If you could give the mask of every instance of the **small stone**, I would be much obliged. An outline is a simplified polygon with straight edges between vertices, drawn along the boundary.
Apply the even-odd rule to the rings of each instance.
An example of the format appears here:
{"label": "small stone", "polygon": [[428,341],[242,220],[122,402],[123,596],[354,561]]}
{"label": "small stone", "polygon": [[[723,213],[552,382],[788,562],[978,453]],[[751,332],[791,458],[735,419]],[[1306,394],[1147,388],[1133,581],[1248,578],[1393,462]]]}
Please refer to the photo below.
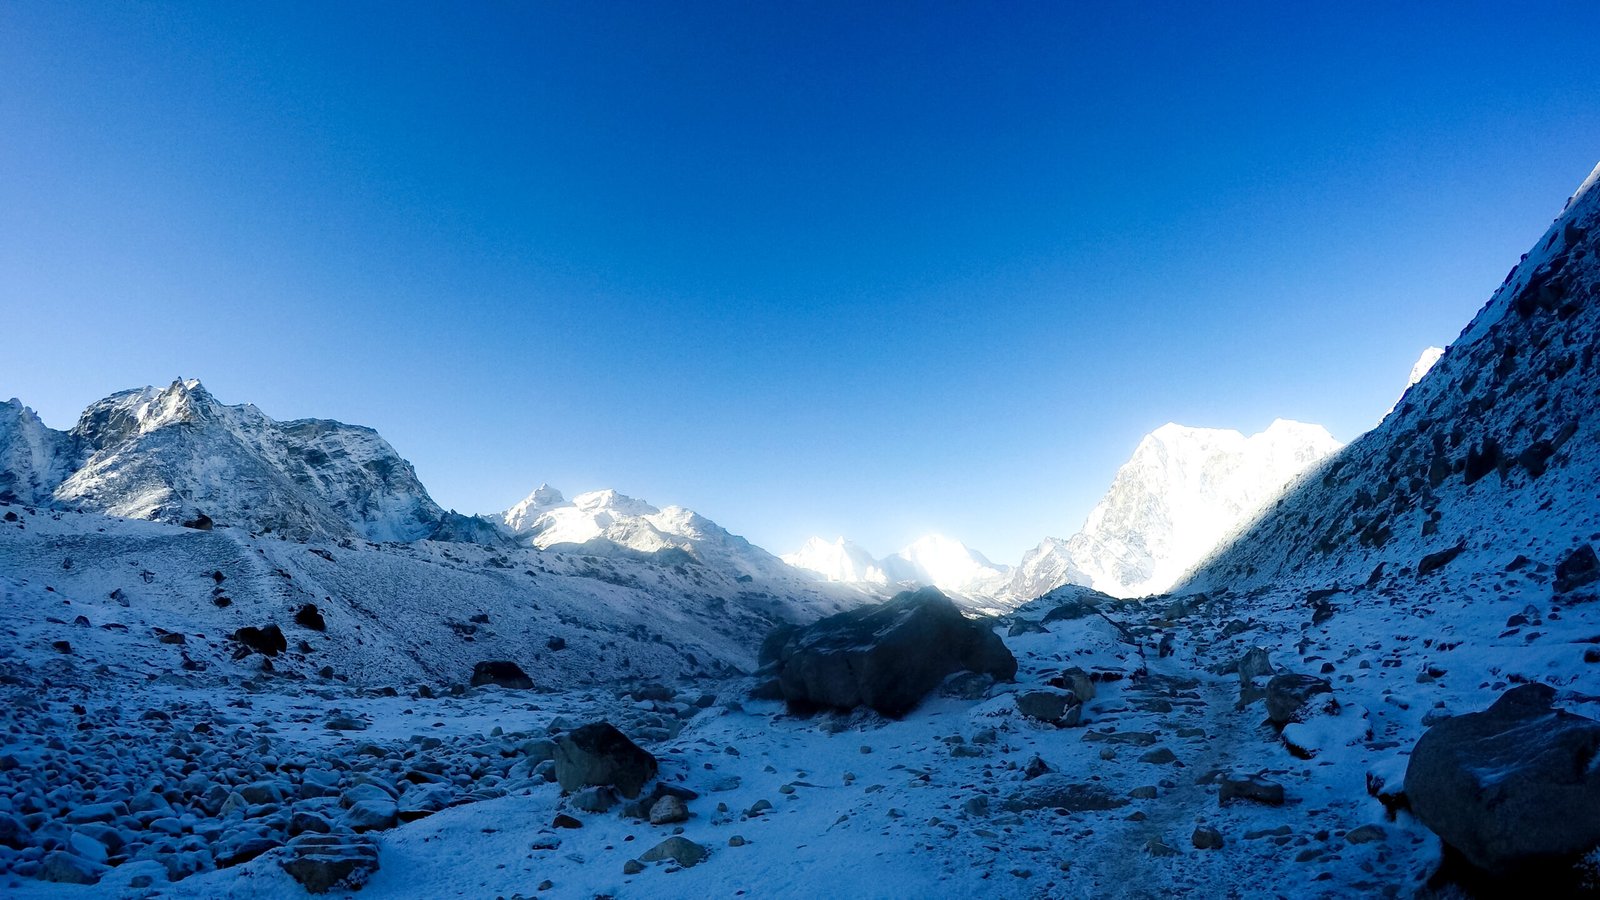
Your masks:
{"label": "small stone", "polygon": [[644,871],[645,867],[642,862],[634,859],[629,859],[623,865],[623,874],[628,875],[635,875]]}
{"label": "small stone", "polygon": [[682,836],[675,836],[667,839],[644,853],[640,858],[643,862],[655,862],[670,859],[685,868],[690,868],[704,860],[710,854],[706,848]]}
{"label": "small stone", "polygon": [[650,809],[649,818],[650,824],[655,825],[671,824],[685,821],[690,817],[686,805],[681,798],[671,795],[667,795],[660,798]]}
{"label": "small stone", "polygon": [[1220,831],[1212,827],[1200,826],[1195,829],[1192,836],[1192,841],[1194,848],[1202,850],[1212,850],[1221,849],[1224,845],[1224,839]]}
{"label": "small stone", "polygon": [[1240,799],[1275,806],[1281,806],[1285,799],[1282,785],[1251,775],[1238,776],[1224,775],[1219,779],[1219,805],[1227,805],[1231,800]]}
{"label": "small stone", "polygon": [[1346,839],[1353,844],[1362,844],[1384,840],[1387,835],[1381,826],[1374,824],[1368,824],[1353,829],[1346,835]]}
{"label": "small stone", "polygon": [[1169,764],[1176,761],[1176,756],[1169,748],[1161,747],[1147,752],[1140,756],[1140,761],[1155,764]]}

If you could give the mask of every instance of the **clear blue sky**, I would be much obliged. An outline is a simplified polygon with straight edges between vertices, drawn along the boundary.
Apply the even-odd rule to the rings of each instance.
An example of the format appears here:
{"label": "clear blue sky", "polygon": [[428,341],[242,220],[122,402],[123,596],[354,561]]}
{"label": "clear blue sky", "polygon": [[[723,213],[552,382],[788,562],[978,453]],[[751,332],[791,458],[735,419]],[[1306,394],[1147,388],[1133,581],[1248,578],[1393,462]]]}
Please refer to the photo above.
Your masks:
{"label": "clear blue sky", "polygon": [[0,2],[0,397],[19,396],[57,428],[112,390],[198,376],[225,402],[254,402],[275,418],[326,416],[375,426],[410,460],[441,503],[470,512],[505,508],[542,480],[572,492],[610,486],[655,502],[686,504],[779,553],[814,533],[852,535],[880,555],[935,529],[1009,562],[1043,536],[1071,534],[1142,434],[1168,421],[1255,431],[1279,416],[1321,423],[1348,440],[1386,411],[1423,346],[1451,341],[1600,156],[1600,4],[1576,3],[1286,4],[1013,3],[70,3]]}

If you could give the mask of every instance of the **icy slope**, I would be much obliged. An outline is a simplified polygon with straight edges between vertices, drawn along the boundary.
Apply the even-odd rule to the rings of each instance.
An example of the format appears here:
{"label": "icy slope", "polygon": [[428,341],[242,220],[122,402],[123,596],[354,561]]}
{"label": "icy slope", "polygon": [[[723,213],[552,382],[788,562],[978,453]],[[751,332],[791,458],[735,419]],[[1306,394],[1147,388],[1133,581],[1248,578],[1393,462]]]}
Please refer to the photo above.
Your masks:
{"label": "icy slope", "polygon": [[297,539],[359,537],[375,541],[411,541],[431,536],[448,517],[431,499],[410,466],[374,430],[325,420],[274,421],[252,405],[228,406],[217,401],[197,380],[178,381],[163,389],[148,388],[118,393],[88,407],[70,434],[83,459],[52,494],[58,506],[172,523],[209,521]]}
{"label": "icy slope", "polygon": [[662,559],[670,559],[675,552],[737,576],[788,583],[808,580],[776,557],[691,510],[676,506],[660,508],[610,489],[576,495],[570,502],[556,489],[543,484],[521,502],[495,517],[520,541],[534,547],[577,549],[593,554],[665,554]]}
{"label": "icy slope", "polygon": [[1600,368],[1595,357],[1600,344],[1600,197],[1598,168],[1457,340],[1384,421],[1313,473],[1198,572],[1190,587],[1236,589],[1269,584],[1297,574],[1329,584],[1412,583],[1441,567],[1487,573],[1521,566],[1518,556],[1553,567],[1600,530]]}
{"label": "icy slope", "polygon": [[1187,427],[1169,423],[1146,436],[1115,476],[1109,490],[1090,513],[1081,531],[1064,541],[1049,539],[1029,554],[1014,575],[1008,591],[1024,600],[1070,580],[1121,598],[1161,593],[1216,547],[1217,543],[1281,492],[1296,477],[1340,446],[1323,427],[1278,419],[1262,432],[1248,437],[1234,430]]}

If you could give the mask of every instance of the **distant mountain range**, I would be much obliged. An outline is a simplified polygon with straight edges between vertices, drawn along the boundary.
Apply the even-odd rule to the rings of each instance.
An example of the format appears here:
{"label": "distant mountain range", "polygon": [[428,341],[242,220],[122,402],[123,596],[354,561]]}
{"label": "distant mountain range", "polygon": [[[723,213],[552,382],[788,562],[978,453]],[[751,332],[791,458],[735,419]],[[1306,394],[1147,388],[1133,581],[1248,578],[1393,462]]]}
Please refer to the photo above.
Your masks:
{"label": "distant mountain range", "polygon": [[902,583],[930,584],[948,592],[1010,606],[1032,599],[1064,584],[1081,584],[1114,596],[1127,597],[1161,592],[1212,551],[1223,537],[1283,491],[1295,478],[1341,446],[1321,427],[1279,419],[1263,432],[1247,437],[1237,431],[1165,425],[1145,437],[1114,477],[1109,491],[1090,513],[1084,527],[1068,539],[1046,538],[1014,567],[998,565],[958,541],[940,536],[923,537],[897,554],[876,561],[860,547],[841,538],[831,543],[815,538],[783,560],[827,580],[880,585]]}

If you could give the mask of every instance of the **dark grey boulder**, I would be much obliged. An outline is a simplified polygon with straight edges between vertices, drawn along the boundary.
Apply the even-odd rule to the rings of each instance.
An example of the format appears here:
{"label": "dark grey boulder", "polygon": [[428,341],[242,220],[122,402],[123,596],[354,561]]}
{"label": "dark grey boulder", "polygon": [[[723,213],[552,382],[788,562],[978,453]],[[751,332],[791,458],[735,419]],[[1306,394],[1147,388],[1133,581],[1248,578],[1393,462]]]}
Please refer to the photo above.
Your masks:
{"label": "dark grey boulder", "polygon": [[475,664],[470,683],[473,687],[493,685],[505,688],[526,690],[534,687],[533,681],[516,663],[503,660],[481,661]]}
{"label": "dark grey boulder", "polygon": [[706,848],[680,835],[669,838],[647,851],[638,858],[644,862],[653,862],[671,860],[684,868],[689,868],[703,861],[710,854]]}
{"label": "dark grey boulder", "polygon": [[1571,592],[1600,580],[1600,558],[1591,544],[1584,544],[1573,551],[1556,566],[1555,592],[1563,594]]}
{"label": "dark grey boulder", "polygon": [[[1337,710],[1337,703],[1333,700],[1331,683],[1327,679],[1301,674],[1283,674],[1272,677],[1268,682],[1266,692],[1266,706],[1269,719],[1275,724],[1282,725],[1302,720],[1313,706],[1332,704]],[[1318,700],[1319,695],[1327,695]]]}
{"label": "dark grey boulder", "polygon": [[1542,684],[1526,684],[1507,691],[1487,711],[1451,717],[1435,725],[1424,734],[1412,752],[1405,778],[1405,793],[1417,818],[1472,864],[1498,876],[1569,862],[1600,843],[1600,721],[1553,708],[1554,689]]}
{"label": "dark grey boulder", "polygon": [[560,737],[555,746],[554,761],[556,779],[564,792],[569,793],[590,786],[612,786],[627,799],[637,798],[646,783],[657,774],[658,766],[655,757],[635,744],[624,734],[608,723],[598,722],[575,729]]}
{"label": "dark grey boulder", "polygon": [[1082,705],[1073,693],[1065,691],[1046,691],[1040,690],[1023,692],[1015,695],[1015,703],[1019,712],[1026,717],[1040,721],[1067,727],[1078,724],[1081,717]]}
{"label": "dark grey boulder", "polygon": [[1285,793],[1282,785],[1265,779],[1256,775],[1238,775],[1224,774],[1218,781],[1219,791],[1218,795],[1219,805],[1227,805],[1235,800],[1244,800],[1271,806],[1281,806],[1285,800]]}
{"label": "dark grey boulder", "polygon": [[288,842],[288,858],[282,862],[282,868],[310,893],[319,894],[334,890],[358,890],[380,866],[378,848],[375,839],[349,834],[304,834]]}
{"label": "dark grey boulder", "polygon": [[287,642],[280,628],[275,624],[270,624],[263,627],[241,627],[234,632],[231,637],[249,650],[270,657],[274,657],[287,650]]}
{"label": "dark grey boulder", "polygon": [[88,885],[96,884],[109,869],[105,865],[88,860],[71,853],[57,850],[45,856],[37,874],[39,879],[47,882]]}
{"label": "dark grey boulder", "polygon": [[948,597],[934,588],[903,593],[886,602],[840,613],[789,633],[775,648],[771,639],[763,644],[763,655],[770,655],[783,697],[793,707],[800,709],[869,707],[891,718],[905,715],[950,674],[963,670],[987,674],[999,680],[1013,680],[1018,663],[987,621],[967,619]]}

